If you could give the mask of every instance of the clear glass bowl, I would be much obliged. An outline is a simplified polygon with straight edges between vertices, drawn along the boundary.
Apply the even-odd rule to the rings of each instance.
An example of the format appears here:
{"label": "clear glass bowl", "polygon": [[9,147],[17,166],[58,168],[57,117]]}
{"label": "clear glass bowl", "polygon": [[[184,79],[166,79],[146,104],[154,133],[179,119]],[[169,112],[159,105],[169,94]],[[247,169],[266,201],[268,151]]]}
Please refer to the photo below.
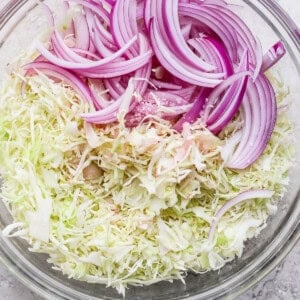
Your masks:
{"label": "clear glass bowl", "polygon": [[[276,266],[288,253],[299,239],[300,195],[300,168],[299,164],[300,148],[300,110],[297,106],[300,94],[300,33],[294,23],[276,3],[276,1],[264,0],[240,0],[244,8],[241,13],[255,33],[261,40],[265,48],[280,38],[287,47],[288,52],[284,59],[275,67],[274,72],[278,71],[291,92],[289,97],[292,104],[291,117],[295,125],[295,144],[297,151],[297,159],[291,174],[291,181],[286,194],[279,204],[278,213],[269,219],[268,225],[262,232],[260,236],[247,242],[243,256],[227,265],[218,272],[210,272],[203,275],[188,274],[185,285],[178,281],[172,283],[163,282],[146,287],[131,287],[127,290],[126,299],[200,299],[233,298],[260,280]],[[27,286],[44,297],[50,299],[121,299],[115,290],[98,284],[91,284],[70,279],[64,276],[60,272],[54,271],[46,261],[46,255],[32,253],[28,251],[28,245],[20,239],[7,239],[0,236],[0,260]],[[5,72],[8,65],[18,54],[20,50],[29,47],[36,35],[48,25],[41,15],[35,0],[2,0],[0,6],[0,79]],[[11,217],[0,200],[0,230],[11,222]]]}

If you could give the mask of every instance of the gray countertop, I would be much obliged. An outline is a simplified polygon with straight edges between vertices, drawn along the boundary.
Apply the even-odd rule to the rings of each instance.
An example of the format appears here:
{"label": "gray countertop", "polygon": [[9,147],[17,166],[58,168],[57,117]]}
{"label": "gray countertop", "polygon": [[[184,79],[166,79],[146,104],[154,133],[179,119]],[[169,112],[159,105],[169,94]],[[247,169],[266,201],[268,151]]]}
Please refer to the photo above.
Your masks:
{"label": "gray countertop", "polygon": [[[284,261],[258,284],[239,297],[238,300],[247,300],[251,299],[264,300],[266,299],[271,300],[292,300],[300,299],[300,242],[296,246]],[[32,292],[15,278],[0,264],[0,300],[39,300],[41,298]],[[300,24],[300,9],[299,0],[277,0],[290,14],[297,23]],[[268,0],[272,2],[276,0]]]}

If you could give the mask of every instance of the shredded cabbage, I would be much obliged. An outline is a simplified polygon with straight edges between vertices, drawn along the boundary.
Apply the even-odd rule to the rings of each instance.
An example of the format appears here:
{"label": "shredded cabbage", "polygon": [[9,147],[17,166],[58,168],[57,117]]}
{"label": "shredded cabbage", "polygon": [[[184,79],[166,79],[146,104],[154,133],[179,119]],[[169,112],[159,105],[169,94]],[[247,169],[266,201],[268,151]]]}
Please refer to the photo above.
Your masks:
{"label": "shredded cabbage", "polygon": [[[94,126],[84,123],[80,115],[91,110],[90,106],[79,99],[73,90],[64,84],[55,82],[41,74],[26,78],[14,72],[4,83],[1,89],[0,134],[0,169],[3,180],[2,196],[15,221],[2,232],[7,236],[20,236],[29,242],[31,251],[49,254],[48,262],[70,277],[91,282],[102,283],[116,288],[123,294],[127,285],[151,284],[163,280],[183,279],[187,271],[202,272],[219,269],[227,262],[242,254],[245,240],[258,235],[265,226],[268,216],[276,211],[276,202],[283,194],[288,183],[288,173],[293,155],[293,149],[289,140],[291,125],[285,112],[281,110],[272,138],[263,155],[250,168],[239,172],[224,168],[220,154],[225,139],[234,129],[234,124],[239,122],[238,118],[224,131],[222,140],[214,136],[199,124],[185,127],[182,134],[174,132],[167,121],[156,119],[131,129],[126,128],[123,123],[104,126]],[[236,206],[224,215],[218,225],[214,248],[207,251],[207,238],[211,222],[216,212],[224,203],[238,194],[249,189],[269,189],[275,192],[273,199],[255,199]]]}

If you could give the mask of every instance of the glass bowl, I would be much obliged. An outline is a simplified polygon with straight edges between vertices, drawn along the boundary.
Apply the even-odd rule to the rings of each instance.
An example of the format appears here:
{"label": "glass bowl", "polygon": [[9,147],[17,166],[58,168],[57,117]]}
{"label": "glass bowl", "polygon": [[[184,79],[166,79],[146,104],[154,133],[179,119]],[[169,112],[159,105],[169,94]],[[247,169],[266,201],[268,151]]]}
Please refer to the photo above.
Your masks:
{"label": "glass bowl", "polygon": [[[218,272],[210,272],[202,275],[188,274],[185,285],[179,281],[169,282],[163,282],[145,287],[130,287],[126,292],[126,299],[201,299],[234,298],[260,280],[276,266],[289,252],[299,239],[300,195],[300,168],[299,164],[300,150],[300,117],[300,111],[297,104],[300,93],[300,32],[293,22],[275,1],[265,0],[241,0],[237,2],[245,7],[240,13],[262,42],[264,49],[279,39],[283,40],[287,48],[287,54],[273,70],[275,73],[279,72],[285,83],[290,88],[291,116],[295,129],[295,145],[297,152],[297,157],[290,176],[291,180],[285,197],[280,201],[277,214],[269,218],[268,225],[257,238],[249,240],[246,244],[243,256],[228,264]],[[20,239],[8,239],[0,236],[0,260],[27,286],[47,299],[123,299],[114,289],[98,284],[92,284],[69,279],[51,268],[51,265],[46,262],[47,256],[42,254],[36,254],[28,251],[28,245]],[[20,50],[28,47],[40,31],[48,25],[42,16],[35,0],[2,0],[0,6],[0,79],[5,74],[8,65],[18,54]],[[10,215],[0,200],[0,230],[11,222]]]}

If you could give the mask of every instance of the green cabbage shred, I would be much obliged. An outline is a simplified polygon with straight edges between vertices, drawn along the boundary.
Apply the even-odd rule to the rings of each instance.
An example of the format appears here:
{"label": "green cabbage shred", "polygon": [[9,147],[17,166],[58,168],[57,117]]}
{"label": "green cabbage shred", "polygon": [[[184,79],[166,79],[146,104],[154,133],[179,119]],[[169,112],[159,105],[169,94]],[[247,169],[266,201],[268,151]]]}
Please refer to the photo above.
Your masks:
{"label": "green cabbage shred", "polygon": [[[48,263],[70,277],[114,287],[123,295],[127,285],[147,285],[163,280],[183,279],[187,271],[202,272],[219,269],[227,262],[242,255],[245,241],[258,235],[265,226],[268,216],[276,212],[277,201],[285,192],[294,151],[290,141],[291,125],[285,110],[279,110],[277,124],[271,139],[263,155],[248,169],[241,171],[230,170],[224,167],[220,154],[224,142],[233,130],[238,118],[223,132],[222,139],[215,137],[198,123],[190,127],[186,126],[182,134],[174,132],[167,121],[156,118],[133,129],[126,128],[122,123],[103,126],[85,125],[79,114],[91,111],[90,105],[82,102],[71,88],[66,85],[51,80],[42,74],[25,78],[16,72],[5,80],[0,92],[0,172],[3,180],[2,197],[15,222],[2,231],[5,236],[21,237],[30,244],[30,251],[49,254]],[[238,205],[226,213],[219,222],[213,249],[207,251],[207,238],[211,222],[217,210],[227,201],[240,193],[250,189],[269,189],[275,192],[273,199],[255,199]],[[278,95],[279,106],[286,96],[281,90]]]}

